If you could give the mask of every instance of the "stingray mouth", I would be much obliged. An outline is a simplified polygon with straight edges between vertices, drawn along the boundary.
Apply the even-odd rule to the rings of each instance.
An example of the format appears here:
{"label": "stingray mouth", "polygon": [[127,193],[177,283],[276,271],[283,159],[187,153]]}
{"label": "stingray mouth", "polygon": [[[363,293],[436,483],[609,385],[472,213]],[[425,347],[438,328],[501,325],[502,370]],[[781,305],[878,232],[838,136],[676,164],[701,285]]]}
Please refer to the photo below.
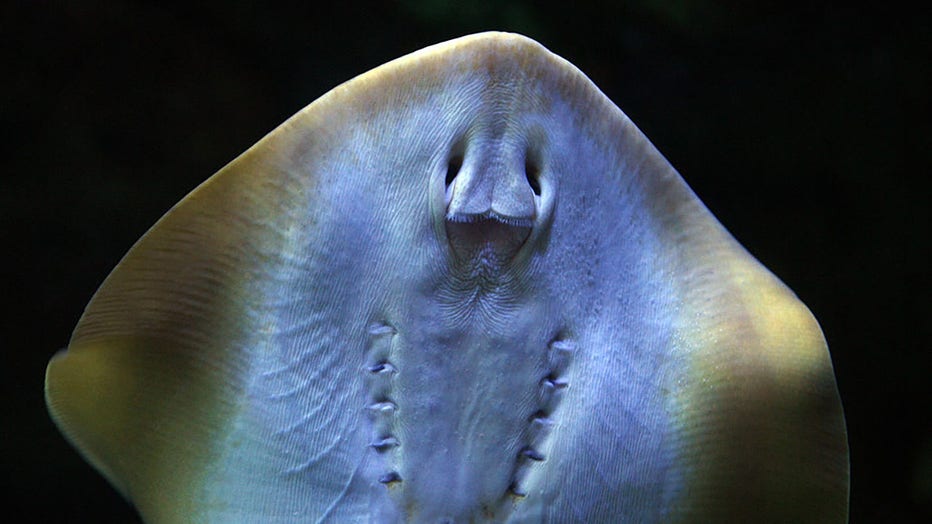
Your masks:
{"label": "stingray mouth", "polygon": [[512,260],[530,236],[534,222],[529,218],[518,218],[503,216],[493,211],[489,211],[481,214],[459,215],[448,214],[445,219],[446,233],[454,255],[461,260],[473,260],[496,265],[503,265]]}

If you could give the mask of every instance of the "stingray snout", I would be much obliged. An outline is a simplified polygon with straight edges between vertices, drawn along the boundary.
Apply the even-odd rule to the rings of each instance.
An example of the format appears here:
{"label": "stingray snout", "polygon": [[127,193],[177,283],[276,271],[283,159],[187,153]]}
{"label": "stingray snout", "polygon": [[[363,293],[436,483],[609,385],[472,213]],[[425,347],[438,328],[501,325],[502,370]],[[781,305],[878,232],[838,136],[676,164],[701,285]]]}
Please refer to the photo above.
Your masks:
{"label": "stingray snout", "polygon": [[446,184],[447,220],[462,223],[473,223],[488,220],[515,227],[532,227],[538,215],[538,202],[541,191],[536,164],[527,160],[505,147],[494,145],[469,149],[465,155],[455,155],[451,158],[447,172]]}

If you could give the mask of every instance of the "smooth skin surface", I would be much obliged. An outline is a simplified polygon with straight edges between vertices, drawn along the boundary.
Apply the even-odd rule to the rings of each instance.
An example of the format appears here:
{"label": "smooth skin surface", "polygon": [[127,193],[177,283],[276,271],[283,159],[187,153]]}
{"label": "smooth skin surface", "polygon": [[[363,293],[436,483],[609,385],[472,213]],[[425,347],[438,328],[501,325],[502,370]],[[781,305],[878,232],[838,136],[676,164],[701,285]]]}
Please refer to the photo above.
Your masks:
{"label": "smooth skin surface", "polygon": [[67,348],[49,363],[45,390],[53,419],[82,453],[152,522],[438,522],[528,521],[633,522],[845,522],[847,513],[848,465],[844,420],[827,349],[816,321],[795,295],[736,243],[638,129],[579,70],[524,36],[486,32],[433,46],[375,69],[334,89],[283,124],[177,204],[132,248],[90,302]]}

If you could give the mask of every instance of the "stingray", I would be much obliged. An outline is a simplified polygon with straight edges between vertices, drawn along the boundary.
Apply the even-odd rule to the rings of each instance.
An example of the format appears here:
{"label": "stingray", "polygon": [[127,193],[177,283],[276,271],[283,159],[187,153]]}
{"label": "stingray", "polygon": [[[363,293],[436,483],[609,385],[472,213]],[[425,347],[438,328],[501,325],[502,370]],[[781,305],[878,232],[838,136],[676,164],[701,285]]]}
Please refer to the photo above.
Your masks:
{"label": "stingray", "polygon": [[180,201],[137,242],[92,297],[66,349],[50,360],[45,383],[50,414],[69,441],[151,522],[844,522],[847,514],[848,456],[843,413],[826,344],[816,320],[791,291],[737,243],[635,125],[580,70],[527,37],[487,32],[438,44],[383,65],[330,91],[282,124]]}

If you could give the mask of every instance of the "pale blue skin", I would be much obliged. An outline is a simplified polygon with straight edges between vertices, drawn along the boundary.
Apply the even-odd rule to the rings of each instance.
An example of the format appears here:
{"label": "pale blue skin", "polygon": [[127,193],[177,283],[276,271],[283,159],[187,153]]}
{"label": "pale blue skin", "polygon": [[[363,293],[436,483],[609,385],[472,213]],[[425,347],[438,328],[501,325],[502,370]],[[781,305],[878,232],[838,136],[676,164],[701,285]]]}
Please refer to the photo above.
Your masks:
{"label": "pale blue skin", "polygon": [[[662,368],[672,348],[666,343],[673,292],[645,278],[657,258],[650,236],[618,225],[632,222],[634,207],[622,184],[592,192],[615,169],[603,155],[579,153],[596,147],[583,132],[567,126],[570,111],[561,100],[547,114],[517,113],[504,125],[496,106],[512,97],[517,87],[506,82],[486,90],[483,78],[452,78],[446,88],[401,111],[388,110],[364,125],[367,137],[378,145],[392,136],[406,136],[404,155],[388,155],[380,148],[356,148],[324,159],[330,173],[352,172],[336,184],[323,185],[315,197],[329,208],[296,222],[315,225],[314,233],[294,233],[297,240],[278,272],[276,309],[267,312],[275,334],[264,341],[263,357],[252,363],[248,410],[239,417],[242,433],[265,432],[257,447],[224,459],[224,470],[208,483],[219,496],[238,492],[231,514],[256,511],[264,515],[327,515],[337,523],[375,514],[380,521],[400,518],[397,507],[417,507],[416,522],[465,521],[487,514],[514,518],[572,516],[587,520],[660,518],[666,493],[677,488],[669,454],[662,444],[671,423],[656,389],[670,377]],[[531,147],[539,151],[541,195],[536,197],[525,175],[525,156]],[[444,187],[450,152],[456,141],[465,141],[465,159],[451,188]],[[462,259],[452,247],[456,228],[494,239],[480,258],[478,242],[462,241]],[[518,245],[524,227],[505,225],[496,220],[460,224],[453,221],[486,214],[531,226],[530,237]],[[551,401],[542,401],[550,374],[561,383]],[[571,358],[550,347],[557,338],[574,347]],[[391,437],[400,443],[380,451],[369,444]],[[508,495],[510,491],[535,494],[528,501]],[[225,471],[251,471],[252,475],[227,477]],[[395,371],[370,371],[386,361]],[[589,205],[610,219],[590,216]],[[393,472],[402,480],[383,486]]]}
{"label": "pale blue skin", "polygon": [[[847,451],[838,397],[821,333],[804,306],[732,239],[631,121],[574,67],[521,36],[486,33],[426,49],[341,86],[289,120],[179,204],[130,252],[89,306],[68,351],[50,364],[47,393],[54,418],[89,459],[153,521],[268,522],[646,522],[843,520],[847,497]],[[71,401],[115,373],[92,359],[96,352],[126,357],[125,409],[114,410],[136,434],[124,440],[82,418],[103,400]],[[174,368],[160,369],[162,346],[171,348]],[[142,421],[152,402],[160,419]],[[152,386],[132,374],[153,375]]]}

